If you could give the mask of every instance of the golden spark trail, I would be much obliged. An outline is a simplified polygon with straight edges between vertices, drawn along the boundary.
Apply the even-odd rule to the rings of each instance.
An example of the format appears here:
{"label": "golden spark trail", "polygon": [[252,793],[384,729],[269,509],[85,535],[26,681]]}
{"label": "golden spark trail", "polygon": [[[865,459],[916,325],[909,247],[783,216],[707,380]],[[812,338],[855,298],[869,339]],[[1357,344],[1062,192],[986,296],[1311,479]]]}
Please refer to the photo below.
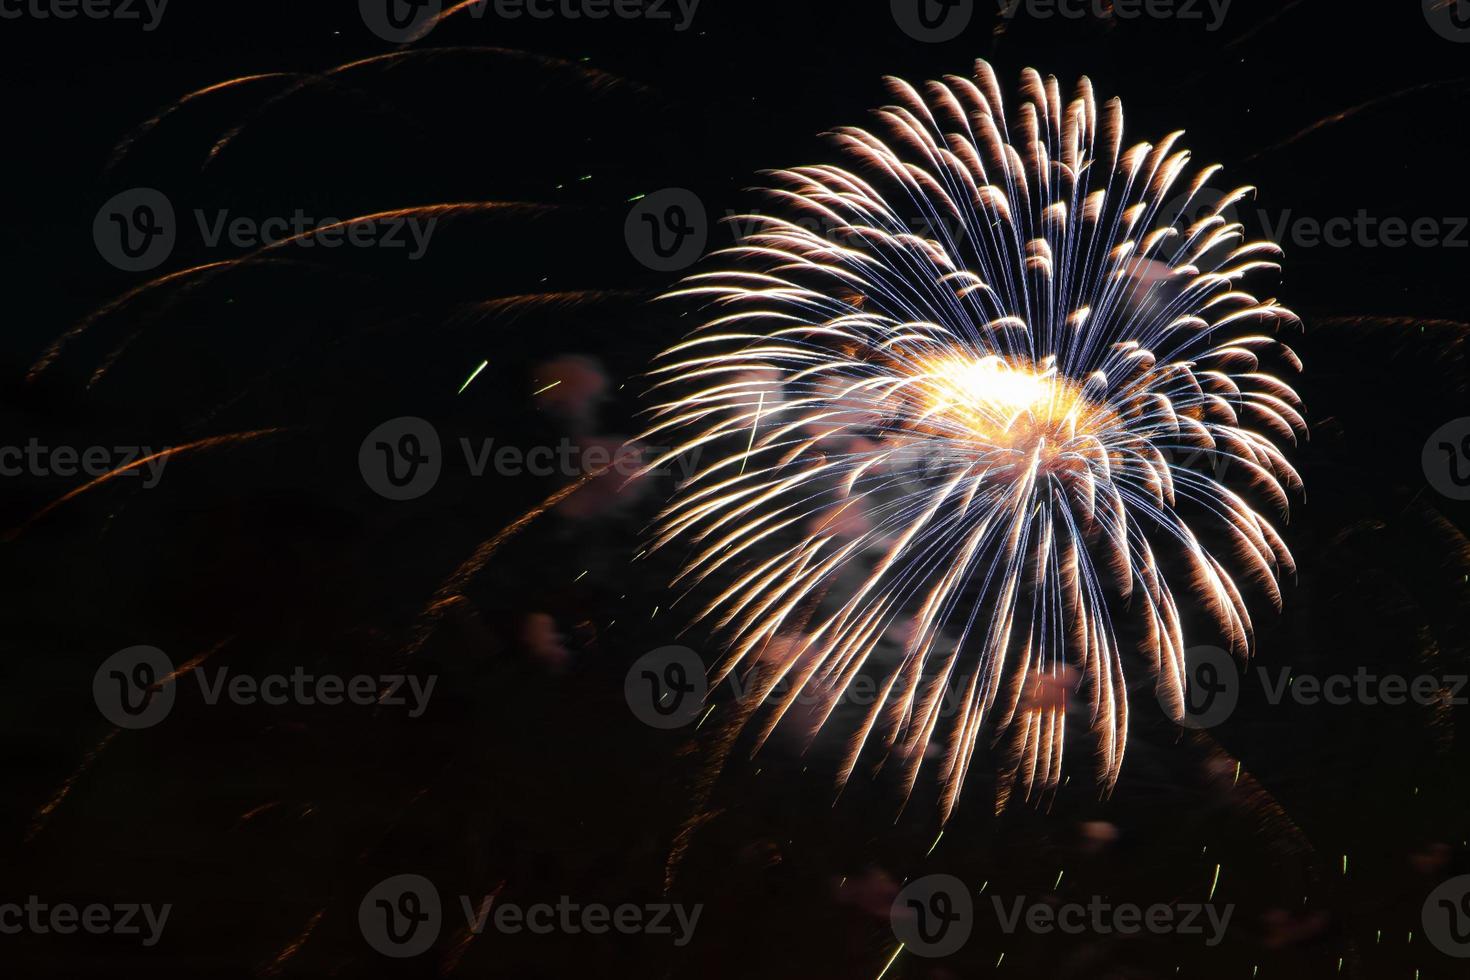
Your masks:
{"label": "golden spark trail", "polygon": [[269,428],[215,436],[159,451],[103,474],[56,499],[35,513],[22,524],[5,534],[5,541],[12,541],[56,509],[71,500],[100,486],[159,460],[168,459],[183,453],[204,451],[236,445],[288,431],[283,428]]}
{"label": "golden spark trail", "polygon": [[479,545],[469,558],[465,560],[439,588],[420,615],[420,623],[413,640],[405,650],[405,655],[412,656],[420,650],[447,611],[464,599],[463,590],[483,568],[505,542],[513,538],[538,518],[596,478],[605,474],[612,467],[610,465],[587,473],[572,483],[556,491],[513,522]]}

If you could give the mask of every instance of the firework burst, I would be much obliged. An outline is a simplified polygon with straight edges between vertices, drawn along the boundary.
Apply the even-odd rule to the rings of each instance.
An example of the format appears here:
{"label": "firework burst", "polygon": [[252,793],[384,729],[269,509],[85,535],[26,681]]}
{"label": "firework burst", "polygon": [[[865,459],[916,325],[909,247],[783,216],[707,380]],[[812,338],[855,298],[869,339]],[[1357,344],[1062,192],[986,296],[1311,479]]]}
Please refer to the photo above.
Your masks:
{"label": "firework burst", "polygon": [[811,733],[828,721],[861,672],[877,676],[877,695],[855,728],[838,771],[844,784],[867,747],[899,760],[906,793],[929,758],[940,776],[942,816],[950,815],[978,746],[1005,743],[1001,802],[1017,784],[1029,795],[1059,785],[1070,692],[1080,690],[1095,738],[1099,782],[1111,789],[1122,767],[1128,720],[1125,654],[1138,645],[1167,709],[1182,713],[1186,686],[1184,620],[1175,591],[1212,618],[1236,656],[1250,655],[1253,631],[1245,594],[1259,590],[1280,608],[1279,580],[1295,569],[1273,521],[1302,483],[1278,446],[1306,435],[1297,394],[1268,369],[1301,365],[1274,334],[1296,316],[1241,289],[1243,278],[1279,267],[1277,245],[1247,241],[1226,210],[1252,189],[1216,196],[1206,188],[1218,165],[1191,175],[1179,133],[1124,149],[1121,103],[1097,104],[1087,78],[1065,102],[1056,79],[1024,71],[1020,106],[1007,118],[993,69],[980,61],[973,79],[952,76],[919,90],[896,78],[876,132],[846,127],[832,134],[851,164],[774,171],[779,216],[749,215],[736,246],[715,254],[725,268],[692,276],[670,295],[710,303],[716,315],[654,364],[651,436],[674,439],[669,457],[699,451],[701,464],[660,517],[652,547],[687,548],[676,586],[706,592],[699,614],[731,642],[714,681],[738,671],[769,706],[758,737],[762,743],[802,695],[817,702]]}

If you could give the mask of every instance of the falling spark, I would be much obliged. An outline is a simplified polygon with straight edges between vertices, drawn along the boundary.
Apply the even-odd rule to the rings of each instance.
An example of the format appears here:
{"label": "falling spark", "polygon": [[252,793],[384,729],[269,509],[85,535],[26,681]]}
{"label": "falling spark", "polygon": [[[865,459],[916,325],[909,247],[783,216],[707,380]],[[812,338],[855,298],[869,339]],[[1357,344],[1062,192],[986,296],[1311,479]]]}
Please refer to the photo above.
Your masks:
{"label": "falling spark", "polygon": [[236,445],[288,431],[281,428],[269,428],[209,437],[186,444],[169,448],[135,460],[101,475],[73,489],[45,506],[35,513],[22,524],[6,533],[5,540],[13,540],[56,509],[69,501],[111,481],[135,472],[156,462],[168,459],[181,454],[207,451]]}
{"label": "falling spark", "polygon": [[[79,779],[88,772],[102,754],[123,730],[120,728],[113,728],[83,756],[82,761],[47,802],[35,814],[24,838],[29,845],[43,831],[51,816],[70,794]],[[234,637],[228,637],[206,651],[197,655],[153,683],[149,690],[156,690],[174,682],[190,673],[230,642]]]}
{"label": "falling spark", "polygon": [[1221,868],[1221,864],[1217,863],[1214,874],[1207,901],[1212,901],[1215,894],[1220,876]]}
{"label": "falling spark", "polygon": [[533,397],[541,394],[559,385],[562,381],[558,380],[546,386],[533,392],[532,395]]}
{"label": "falling spark", "polygon": [[462,394],[468,387],[488,365],[488,360],[483,360],[479,366],[474,370],[466,380],[456,394]]}
{"label": "falling spark", "polygon": [[750,433],[745,456],[742,460],[740,474],[744,475],[759,424],[764,405],[765,391],[760,391],[756,414],[751,426]]}
{"label": "falling spark", "polygon": [[[1004,803],[1013,785],[1050,792],[1061,784],[1070,674],[1081,678],[1104,789],[1116,785],[1127,741],[1127,687],[1114,610],[1141,620],[1144,655],[1166,710],[1182,719],[1186,686],[1184,619],[1175,588],[1195,596],[1237,658],[1249,657],[1254,630],[1244,596],[1246,585],[1281,607],[1280,580],[1296,570],[1271,515],[1281,520],[1302,481],[1279,447],[1306,435],[1298,394],[1268,371],[1273,362],[1299,371],[1301,362],[1270,331],[1300,322],[1287,308],[1243,291],[1242,279],[1279,268],[1273,242],[1248,242],[1224,211],[1252,191],[1242,187],[1189,220],[1217,166],[1186,176],[1189,153],[1176,147],[1180,133],[1124,149],[1120,103],[1097,104],[1086,78],[1066,103],[1055,79],[1024,72],[1022,107],[1007,117],[991,66],[978,62],[975,78],[928,83],[927,98],[903,80],[888,80],[897,104],[878,113],[892,140],[847,126],[834,139],[856,165],[802,167],[774,172],[792,218],[752,215],[724,270],[694,274],[666,297],[710,302],[716,315],[653,366],[654,417],[646,434],[673,440],[647,471],[696,451],[696,469],[659,518],[650,551],[676,543],[690,552],[674,584],[713,592],[696,618],[712,620],[730,642],[715,683],[739,669],[790,682],[762,723],[758,748],[803,693],[816,694],[820,729],[883,643],[901,643],[900,655],[842,759],[837,778],[845,784],[866,746],[899,755],[906,793],[931,757],[942,785],[942,820],[950,817],[978,748],[1001,745]],[[1180,512],[1206,514],[1209,535],[1230,542],[1219,559]],[[941,731],[939,709],[957,692],[960,709]],[[922,235],[895,209],[923,210]],[[1223,562],[1244,568],[1239,584]]]}
{"label": "falling spark", "polygon": [[932,854],[938,845],[943,836],[943,830],[941,830],[933,842],[930,848],[926,853],[926,857]]}
{"label": "falling spark", "polygon": [[449,609],[454,608],[464,601],[464,590],[470,582],[507,541],[511,540],[545,513],[609,470],[610,464],[589,472],[553,493],[513,522],[479,545],[476,549],[439,587],[421,613],[414,637],[404,651],[405,655],[414,656],[422,649]]}
{"label": "falling spark", "polygon": [[323,908],[317,911],[311,916],[303,930],[298,936],[285,946],[261,972],[262,976],[278,976],[289,960],[294,957],[305,944],[320,922],[327,909]]}
{"label": "falling spark", "polygon": [[876,980],[881,980],[898,956],[904,950],[904,944],[900,943],[875,979]]}

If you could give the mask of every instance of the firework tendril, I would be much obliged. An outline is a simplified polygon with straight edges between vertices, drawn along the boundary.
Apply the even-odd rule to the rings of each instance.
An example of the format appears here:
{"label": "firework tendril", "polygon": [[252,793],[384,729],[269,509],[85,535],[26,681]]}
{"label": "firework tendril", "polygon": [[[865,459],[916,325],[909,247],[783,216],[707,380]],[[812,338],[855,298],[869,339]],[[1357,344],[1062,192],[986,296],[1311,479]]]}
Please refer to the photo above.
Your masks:
{"label": "firework tendril", "polygon": [[1099,786],[1109,792],[1120,774],[1129,719],[1124,661],[1149,667],[1162,703],[1179,718],[1186,698],[1185,629],[1175,590],[1218,624],[1219,637],[1241,659],[1252,654],[1253,630],[1245,595],[1259,591],[1280,609],[1280,581],[1295,569],[1276,526],[1302,481],[1279,447],[1307,434],[1298,394],[1269,371],[1302,367],[1276,333],[1301,321],[1285,307],[1242,291],[1243,279],[1279,268],[1276,244],[1248,241],[1226,211],[1254,189],[1218,195],[1206,187],[1219,166],[1192,173],[1178,133],[1124,149],[1120,101],[1098,105],[1086,77],[1065,102],[1056,79],[1025,70],[1019,107],[1007,118],[993,69],[979,61],[973,80],[952,76],[919,89],[894,78],[876,132],[846,127],[831,134],[849,163],[773,171],[771,194],[781,215],[746,215],[736,245],[710,256],[724,268],[692,275],[668,296],[710,304],[714,317],[654,363],[650,431],[675,447],[649,467],[698,451],[700,464],[657,520],[652,548],[685,548],[675,586],[706,592],[698,616],[730,642],[713,682],[738,672],[770,706],[758,737],[762,743],[804,694],[814,735],[865,671],[877,687],[842,754],[840,785],[867,748],[897,759],[906,796],[929,759],[939,775],[942,818],[949,818],[978,747],[1003,747],[1001,803],[1020,785],[1028,796],[1060,785],[1069,695],[1093,728]]}

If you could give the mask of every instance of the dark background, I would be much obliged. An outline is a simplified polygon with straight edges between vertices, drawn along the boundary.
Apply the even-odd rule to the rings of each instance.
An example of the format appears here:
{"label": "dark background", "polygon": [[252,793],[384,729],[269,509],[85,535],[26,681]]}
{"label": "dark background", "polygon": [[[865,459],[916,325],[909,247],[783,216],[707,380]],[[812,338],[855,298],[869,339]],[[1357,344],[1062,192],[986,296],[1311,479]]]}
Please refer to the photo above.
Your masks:
{"label": "dark background", "polygon": [[[1180,732],[1141,693],[1122,783],[1101,802],[1075,755],[1076,785],[1043,807],[1017,804],[995,817],[989,775],[978,772],[940,842],[933,801],[921,791],[902,813],[888,789],[859,775],[834,807],[830,767],[840,730],[800,758],[790,738],[749,761],[722,710],[697,733],[652,731],[628,712],[621,681],[635,657],[676,640],[715,653],[668,610],[668,566],[630,562],[665,484],[631,502],[556,508],[500,548],[419,646],[425,604],[468,555],[566,481],[474,477],[452,465],[431,495],[399,504],[372,495],[356,468],[363,434],[407,413],[433,420],[448,446],[461,437],[522,445],[636,433],[637,372],[692,324],[677,309],[643,304],[676,278],[638,265],[622,236],[629,198],[670,186],[694,189],[714,217],[751,205],[760,169],[833,159],[819,132],[865,121],[889,73],[917,82],[991,59],[1008,90],[1025,65],[1123,97],[1130,142],[1184,128],[1197,163],[1224,162],[1222,184],[1254,184],[1271,214],[1451,218],[1470,213],[1462,169],[1470,48],[1436,35],[1415,2],[1364,9],[1325,0],[1232,4],[1219,32],[1199,22],[1016,20],[998,35],[988,6],[956,42],[921,44],[898,30],[886,4],[704,1],[686,33],[666,22],[449,20],[394,64],[346,74],[272,102],[292,80],[269,80],[189,103],[112,158],[119,141],[186,93],[247,73],[312,73],[395,49],[364,29],[354,3],[172,3],[152,34],[130,22],[2,20],[6,186],[0,416],[7,444],[166,445],[279,426],[282,434],[172,460],[155,491],[117,480],[26,523],[77,481],[5,479],[0,494],[4,541],[0,707],[7,805],[0,815],[0,899],[173,903],[159,947],[120,937],[0,936],[8,976],[877,976],[895,948],[886,908],[901,881],[942,871],[998,894],[1140,902],[1202,901],[1220,864],[1216,900],[1238,906],[1227,941],[1210,951],[1190,937],[1005,936],[982,923],[963,953],[945,962],[899,957],[888,977],[1454,977],[1465,969],[1427,945],[1418,920],[1423,899],[1439,880],[1468,872],[1465,709],[1271,706],[1250,674],[1241,710],[1210,734]],[[1279,297],[1300,314],[1311,442],[1294,452],[1308,491],[1284,532],[1302,570],[1280,617],[1256,605],[1260,663],[1316,673],[1470,673],[1467,511],[1428,486],[1419,459],[1429,433],[1467,411],[1463,282],[1470,249],[1289,247]],[[159,187],[177,207],[337,217],[458,200],[537,201],[547,211],[443,220],[422,263],[352,249],[241,268],[191,287],[153,290],[96,323],[35,381],[25,375],[53,339],[150,276],[113,270],[97,253],[90,228],[101,202],[133,186]],[[696,939],[683,949],[658,936],[484,937],[400,963],[377,956],[357,933],[357,900],[381,877],[411,871],[434,879],[445,897],[496,891],[509,901],[704,903]],[[109,653],[140,642],[240,672],[426,673],[440,677],[432,709],[415,721],[385,710],[206,706],[189,683],[165,724],[111,737],[91,698],[92,673]],[[568,419],[531,395],[571,357],[590,358],[609,384],[594,416]],[[240,253],[207,249],[188,231],[160,274]],[[485,309],[486,300],[551,291],[584,293],[548,306]],[[552,64],[471,47],[528,51],[568,62]],[[461,397],[454,392],[482,359],[491,364]],[[1102,823],[1117,841],[1091,846]]]}

